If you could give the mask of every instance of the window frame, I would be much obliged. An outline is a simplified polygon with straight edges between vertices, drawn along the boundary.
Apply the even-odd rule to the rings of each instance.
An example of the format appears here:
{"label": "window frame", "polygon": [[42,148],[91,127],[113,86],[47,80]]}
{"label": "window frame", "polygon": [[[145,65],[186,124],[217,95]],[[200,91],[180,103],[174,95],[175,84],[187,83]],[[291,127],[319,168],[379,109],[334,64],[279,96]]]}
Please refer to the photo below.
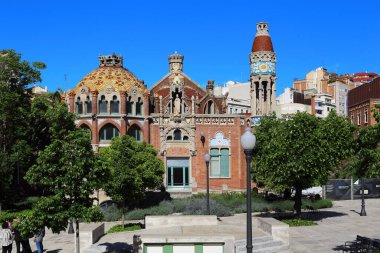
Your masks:
{"label": "window frame", "polygon": [[[209,152],[210,156],[209,171],[209,176],[210,178],[221,179],[225,178],[230,179],[231,177],[231,152],[230,147],[222,146],[212,146],[214,147],[210,147]],[[218,152],[218,160],[219,166],[218,164],[219,170],[219,176],[212,175],[212,159],[216,156],[212,154],[212,150],[217,148]],[[222,150],[228,150],[228,176],[222,176]]]}
{"label": "window frame", "polygon": [[[118,128],[114,125],[110,123],[108,123],[101,128],[99,132],[99,142],[103,143],[110,142],[111,142],[113,138],[118,137],[120,136],[120,132]],[[107,133],[104,133],[104,139],[101,138],[103,130],[104,131],[106,131],[107,127],[113,127],[113,134],[112,132],[113,137],[111,139],[107,139]]]}

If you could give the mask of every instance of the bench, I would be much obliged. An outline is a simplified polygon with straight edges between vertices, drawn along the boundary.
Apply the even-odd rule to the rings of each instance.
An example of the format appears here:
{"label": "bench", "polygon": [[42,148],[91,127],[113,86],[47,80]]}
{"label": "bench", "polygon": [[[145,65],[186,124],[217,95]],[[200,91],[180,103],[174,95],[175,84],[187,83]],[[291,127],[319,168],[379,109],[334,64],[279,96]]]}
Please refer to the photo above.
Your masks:
{"label": "bench", "polygon": [[376,239],[373,239],[358,235],[354,241],[346,241],[344,247],[343,252],[355,253],[359,253],[366,252],[371,253],[380,252],[380,240]]}

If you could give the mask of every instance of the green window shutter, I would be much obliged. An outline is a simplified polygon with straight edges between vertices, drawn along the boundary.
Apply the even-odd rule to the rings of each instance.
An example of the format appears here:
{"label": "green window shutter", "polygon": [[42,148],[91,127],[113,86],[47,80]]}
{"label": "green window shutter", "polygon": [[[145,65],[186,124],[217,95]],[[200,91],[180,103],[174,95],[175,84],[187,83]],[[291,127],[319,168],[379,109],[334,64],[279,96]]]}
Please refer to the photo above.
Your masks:
{"label": "green window shutter", "polygon": [[210,160],[210,176],[215,177],[219,177],[220,175],[220,164],[219,149],[214,149],[216,148],[210,150],[210,152],[211,159]]}
{"label": "green window shutter", "polygon": [[223,177],[229,177],[229,149],[225,148],[224,148],[222,149],[221,150],[221,160],[220,164],[221,164],[220,172],[220,176]]}
{"label": "green window shutter", "polygon": [[203,253],[203,245],[201,244],[195,244],[195,253]]}
{"label": "green window shutter", "polygon": [[169,244],[168,245],[164,245],[163,248],[163,253],[173,253],[173,245]]}

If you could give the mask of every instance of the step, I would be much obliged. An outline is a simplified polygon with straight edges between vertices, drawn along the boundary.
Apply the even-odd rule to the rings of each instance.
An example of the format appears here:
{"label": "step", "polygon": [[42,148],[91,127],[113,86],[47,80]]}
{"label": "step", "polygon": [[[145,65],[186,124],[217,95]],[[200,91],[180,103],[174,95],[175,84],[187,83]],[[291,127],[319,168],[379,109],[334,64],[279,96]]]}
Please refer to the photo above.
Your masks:
{"label": "step", "polygon": [[[284,244],[282,241],[272,240],[267,240],[271,238],[262,238],[262,241],[253,243],[253,245],[252,252],[259,253],[269,253],[280,252],[289,248],[289,246]],[[245,240],[238,240],[240,241],[235,244],[236,253],[243,253],[247,252]]]}
{"label": "step", "polygon": [[[252,239],[252,244],[265,242],[269,241],[273,241],[273,237],[271,236],[262,236],[260,237],[256,237]],[[246,246],[246,239],[242,239],[244,240],[236,240],[235,243],[235,247]]]}

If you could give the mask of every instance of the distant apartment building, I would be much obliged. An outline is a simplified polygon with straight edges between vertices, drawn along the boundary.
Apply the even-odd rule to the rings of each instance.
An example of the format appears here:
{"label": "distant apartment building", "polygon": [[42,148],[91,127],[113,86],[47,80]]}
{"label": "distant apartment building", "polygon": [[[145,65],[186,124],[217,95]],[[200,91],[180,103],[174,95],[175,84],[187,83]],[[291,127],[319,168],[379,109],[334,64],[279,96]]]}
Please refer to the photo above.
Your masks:
{"label": "distant apartment building", "polygon": [[32,93],[33,95],[37,95],[48,94],[49,93],[48,90],[47,86],[43,87],[36,85],[32,88]]}
{"label": "distant apartment building", "polygon": [[328,85],[329,75],[326,68],[320,67],[307,73],[305,79],[299,80],[294,80],[293,84],[293,88],[298,91],[302,92],[306,90],[316,90],[317,93],[327,93],[327,89]]}
{"label": "distant apartment building", "polygon": [[334,103],[333,104],[333,99],[331,95],[327,94],[316,94],[311,97],[311,113],[320,118],[325,118],[332,110],[336,110],[336,107]]}
{"label": "distant apartment building", "polygon": [[214,88],[214,96],[221,96],[223,95],[228,97],[226,101],[227,105],[227,114],[242,114],[251,112],[250,97],[250,82],[246,82],[242,83],[233,81],[228,81],[223,87],[219,86]]}
{"label": "distant apartment building", "polygon": [[311,113],[311,99],[305,98],[304,94],[292,88],[285,88],[285,91],[276,98],[276,113],[277,117],[281,118],[285,118],[292,115],[296,114],[298,112],[306,112]]}
{"label": "distant apartment building", "polygon": [[347,116],[347,98],[349,87],[350,86],[346,84],[339,81],[334,81],[336,82],[330,83],[328,85],[328,94],[332,96],[332,104],[334,104],[335,105],[337,114],[345,116]]}
{"label": "distant apartment building", "polygon": [[348,92],[348,115],[350,118],[352,123],[356,125],[361,127],[365,127],[373,125],[377,123],[375,119],[372,114],[371,110],[374,109],[376,104],[380,104],[380,76],[371,81],[353,89]]}

